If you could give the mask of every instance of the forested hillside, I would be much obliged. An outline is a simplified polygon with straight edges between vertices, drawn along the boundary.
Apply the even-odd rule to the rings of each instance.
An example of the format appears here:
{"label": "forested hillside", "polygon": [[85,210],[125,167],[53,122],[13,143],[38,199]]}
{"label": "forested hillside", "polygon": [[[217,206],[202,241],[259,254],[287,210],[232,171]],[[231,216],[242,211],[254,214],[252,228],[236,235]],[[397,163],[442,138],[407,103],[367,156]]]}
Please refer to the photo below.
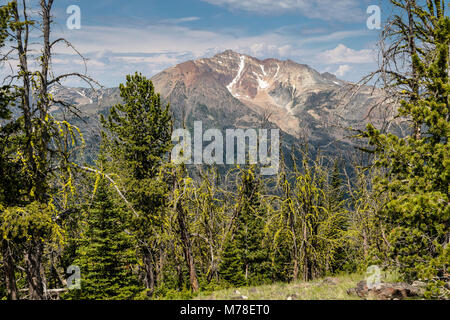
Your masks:
{"label": "forested hillside", "polygon": [[[424,284],[424,297],[430,299],[449,299],[450,248],[449,71],[450,21],[447,1],[391,1],[398,13],[384,31],[380,53],[380,68],[357,85],[349,87],[358,104],[364,98],[396,112],[391,121],[404,119],[410,128],[402,133],[387,130],[386,124],[374,121],[362,128],[353,127],[354,149],[346,140],[345,157],[336,152],[321,153],[309,147],[307,129],[301,143],[291,138],[287,147],[281,140],[280,165],[276,175],[264,176],[255,164],[235,165],[225,173],[214,165],[195,165],[196,174],[185,164],[172,161],[172,132],[180,126],[191,128],[193,119],[184,115],[179,100],[175,108],[161,97],[153,82],[138,71],[125,77],[118,90],[120,100],[99,115],[99,147],[95,148],[87,142],[80,128],[86,115],[76,104],[60,100],[53,90],[69,77],[77,77],[95,89],[99,85],[87,74],[72,72],[57,75],[52,68],[52,54],[57,45],[72,47],[68,40],[53,37],[52,10],[54,0],[43,0],[34,8],[26,7],[28,2],[12,1],[0,7],[0,49],[2,62],[14,61],[17,65],[14,76],[6,78],[0,88],[0,299],[135,300],[202,297],[215,290],[314,281],[339,274],[361,274],[374,265],[408,283],[419,281]],[[239,97],[254,108],[247,116],[263,115],[260,97],[283,100],[286,88],[278,87],[245,99],[243,89],[253,93],[252,80],[240,82],[227,74],[223,83],[231,82],[227,92],[210,80],[211,87],[233,101]],[[291,105],[292,121],[310,114],[311,139],[329,141],[343,137],[328,131],[319,136],[314,119],[333,116],[333,110],[319,114]],[[298,127],[274,118],[273,123],[295,136]],[[321,85],[338,80],[309,71]],[[374,85],[377,98],[368,98],[367,88]],[[229,110],[236,121],[246,119],[245,115]],[[88,159],[80,155],[94,148],[96,156]],[[275,63],[265,69],[261,66],[262,73],[276,72]],[[295,73],[300,66],[296,65],[288,72]],[[195,96],[196,103],[207,96]],[[40,14],[29,15],[31,8]],[[209,108],[203,116],[212,115]]]}

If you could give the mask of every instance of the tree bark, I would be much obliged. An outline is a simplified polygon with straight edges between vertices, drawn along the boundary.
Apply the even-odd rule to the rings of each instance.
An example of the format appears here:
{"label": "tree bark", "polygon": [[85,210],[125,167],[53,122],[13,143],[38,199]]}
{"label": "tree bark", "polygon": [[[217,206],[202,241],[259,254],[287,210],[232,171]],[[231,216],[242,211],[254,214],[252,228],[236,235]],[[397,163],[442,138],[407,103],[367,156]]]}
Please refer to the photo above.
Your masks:
{"label": "tree bark", "polygon": [[195,265],[194,259],[192,251],[192,246],[190,241],[188,232],[186,224],[186,220],[184,208],[180,205],[182,204],[178,202],[176,206],[178,215],[178,220],[180,231],[181,238],[184,252],[185,258],[189,272],[190,282],[191,287],[194,292],[198,292],[199,288]]}
{"label": "tree bark", "polygon": [[298,279],[299,271],[298,249],[297,240],[295,229],[294,217],[292,212],[290,212],[289,215],[289,222],[292,235],[293,239],[293,260],[294,264],[293,269],[293,279],[294,281]]}
{"label": "tree bark", "polygon": [[145,283],[146,289],[150,290],[151,293],[153,293],[155,288],[155,280],[153,262],[153,258],[151,253],[148,249],[144,249],[143,252],[143,261],[145,273]]}
{"label": "tree bark", "polygon": [[160,247],[159,252],[158,259],[158,263],[156,267],[156,282],[158,283],[162,283],[164,280],[164,276],[163,272],[164,268],[164,249]]}
{"label": "tree bark", "polygon": [[302,245],[303,253],[302,251],[303,269],[303,281],[308,281],[309,279],[309,268],[308,263],[309,263],[307,255],[307,240],[306,242],[307,236],[307,231],[306,222],[304,222],[303,231],[303,241]]}
{"label": "tree bark", "polygon": [[16,282],[15,271],[15,266],[11,248],[7,240],[2,240],[2,252],[4,264],[4,269],[7,297],[8,300],[18,300],[19,298],[18,290]]}
{"label": "tree bark", "polygon": [[25,254],[26,276],[29,288],[30,296],[30,300],[44,300],[47,298],[45,296],[43,279],[41,274],[42,254],[43,248],[43,244],[39,241],[30,241],[29,248],[28,247]]}
{"label": "tree bark", "polygon": [[51,57],[50,30],[52,21],[51,18],[51,9],[53,4],[53,0],[41,0],[42,29],[43,43],[43,52],[41,58],[40,87],[39,85],[40,97],[37,103],[40,121],[44,124],[40,129],[40,144],[38,147],[38,164],[37,166],[35,186],[36,190],[35,192],[37,200],[43,203],[47,202],[47,175],[48,157],[50,136],[47,125],[45,125],[50,106],[50,100],[48,94],[48,80],[49,66]]}

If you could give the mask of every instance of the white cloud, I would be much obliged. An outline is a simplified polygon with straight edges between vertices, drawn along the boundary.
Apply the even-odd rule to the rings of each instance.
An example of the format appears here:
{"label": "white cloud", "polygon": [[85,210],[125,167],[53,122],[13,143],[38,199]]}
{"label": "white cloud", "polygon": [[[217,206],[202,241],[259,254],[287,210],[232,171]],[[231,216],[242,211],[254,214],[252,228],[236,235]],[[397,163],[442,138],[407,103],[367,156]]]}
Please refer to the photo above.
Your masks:
{"label": "white cloud", "polygon": [[248,46],[242,46],[235,50],[242,53],[246,53],[253,56],[261,58],[264,57],[286,57],[290,56],[295,49],[293,49],[292,45],[287,44],[283,45],[278,45],[274,43],[273,44],[269,43],[255,43]]}
{"label": "white cloud", "polygon": [[272,0],[202,0],[214,5],[229,7],[232,10],[240,10],[260,14],[270,14],[299,13],[310,18],[332,21],[348,22],[363,21],[366,17],[365,12],[361,9],[359,0],[280,0],[276,1]]}
{"label": "white cloud", "polygon": [[319,55],[323,60],[330,64],[349,63],[356,64],[371,63],[375,62],[374,54],[373,50],[366,49],[360,50],[355,50],[351,49],[340,43],[335,49],[329,50],[324,52]]}
{"label": "white cloud", "polygon": [[161,23],[170,24],[179,24],[183,23],[197,21],[201,19],[198,17],[184,17],[182,18],[166,19],[161,21]]}
{"label": "white cloud", "polygon": [[[242,31],[231,29],[210,31],[194,29],[179,24],[154,24],[146,28],[126,27],[83,26],[81,30],[71,31],[63,30],[54,34],[54,38],[65,37],[82,53],[88,58],[88,73],[105,86],[114,86],[123,81],[125,75],[139,71],[149,77],[160,71],[187,60],[208,57],[228,49],[260,58],[270,58],[289,59],[310,65],[317,69],[322,69],[330,62],[320,56],[321,46],[339,42],[345,39],[362,35],[367,31],[337,31],[331,34],[308,36],[297,34],[289,34],[272,31],[253,36],[242,35]],[[61,45],[56,48],[56,54],[53,61],[55,73],[71,71],[85,72],[82,60],[69,48]]]}
{"label": "white cloud", "polygon": [[[307,45],[333,42],[366,34],[366,30],[344,31],[339,31],[324,35],[309,37],[303,37],[298,35],[280,34],[276,32],[268,32],[260,35],[252,36],[241,35],[239,31],[232,32],[224,31],[210,31],[195,29],[177,25],[153,25],[147,28],[117,27],[85,26],[75,32],[55,34],[55,37],[65,37],[73,43],[80,52],[101,54],[102,56],[111,52],[124,54],[130,52],[151,54],[172,52],[183,53],[190,53],[196,57],[200,57],[211,51],[218,52],[225,49],[242,50],[257,56],[269,56],[284,57],[302,52]],[[64,53],[72,53],[71,49],[61,45],[57,52]]]}
{"label": "white cloud", "polygon": [[336,76],[341,77],[345,76],[350,70],[351,72],[352,67],[348,65],[341,65],[337,68],[339,69],[335,72]]}

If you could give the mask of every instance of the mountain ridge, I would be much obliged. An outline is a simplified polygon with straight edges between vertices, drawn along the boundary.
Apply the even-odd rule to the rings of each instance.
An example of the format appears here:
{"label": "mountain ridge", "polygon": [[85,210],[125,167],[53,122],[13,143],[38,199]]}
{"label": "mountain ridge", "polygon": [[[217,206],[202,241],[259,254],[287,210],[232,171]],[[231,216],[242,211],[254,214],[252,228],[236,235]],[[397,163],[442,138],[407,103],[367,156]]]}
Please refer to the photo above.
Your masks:
{"label": "mountain ridge", "polygon": [[[227,50],[212,57],[186,61],[171,67],[151,77],[156,92],[159,92],[164,103],[170,103],[176,126],[186,125],[190,129],[194,121],[203,121],[204,128],[262,128],[267,126],[281,129],[287,138],[285,142],[306,141],[315,148],[331,153],[338,151],[347,152],[352,145],[347,128],[363,129],[369,121],[380,126],[385,122],[393,119],[392,113],[374,111],[373,106],[383,99],[382,91],[363,86],[357,94],[349,95],[348,89],[352,84],[329,73],[321,73],[305,64],[300,64],[290,60],[280,60],[272,58],[261,60],[251,56]],[[89,122],[97,122],[91,118],[107,112],[108,108],[121,101],[118,88],[100,89],[54,87],[51,92],[59,99],[73,104],[88,115]]]}

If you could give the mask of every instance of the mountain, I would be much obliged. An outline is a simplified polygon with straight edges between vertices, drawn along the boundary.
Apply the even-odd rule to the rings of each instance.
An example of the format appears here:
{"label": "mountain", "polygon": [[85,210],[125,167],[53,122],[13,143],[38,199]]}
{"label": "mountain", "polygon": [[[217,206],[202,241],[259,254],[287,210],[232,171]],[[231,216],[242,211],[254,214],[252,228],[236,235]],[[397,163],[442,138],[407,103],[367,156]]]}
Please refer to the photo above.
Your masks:
{"label": "mountain", "polygon": [[[289,144],[298,141],[308,141],[309,145],[326,153],[344,152],[352,148],[352,141],[346,137],[350,136],[349,127],[363,129],[368,121],[380,126],[388,119],[392,119],[392,115],[385,110],[372,109],[383,97],[382,92],[368,87],[362,87],[357,94],[352,95],[349,90],[351,83],[341,80],[329,73],[320,73],[308,66],[288,60],[282,61],[275,59],[260,60],[250,56],[230,51],[226,51],[213,57],[185,62],[172,67],[152,77],[156,91],[161,93],[162,100],[170,104],[175,120],[176,126],[186,125],[191,128],[195,120],[203,121],[204,128],[259,128],[268,126],[280,128],[284,135],[283,142]],[[97,117],[100,112],[106,113],[110,106],[120,101],[118,88],[99,90],[76,88],[54,87],[51,91],[55,97],[75,105],[85,114],[86,125],[82,125],[84,131],[89,137],[98,139],[98,130]]]}

